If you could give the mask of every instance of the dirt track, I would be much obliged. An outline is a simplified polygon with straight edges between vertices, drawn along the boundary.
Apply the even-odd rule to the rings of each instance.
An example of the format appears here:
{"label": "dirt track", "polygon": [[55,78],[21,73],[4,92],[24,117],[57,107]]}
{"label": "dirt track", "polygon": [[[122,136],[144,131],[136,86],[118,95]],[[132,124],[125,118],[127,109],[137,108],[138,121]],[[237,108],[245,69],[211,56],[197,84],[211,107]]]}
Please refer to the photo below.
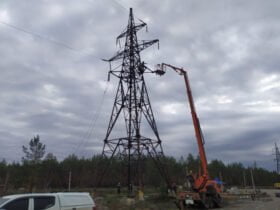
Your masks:
{"label": "dirt track", "polygon": [[262,197],[255,200],[254,201],[250,199],[239,199],[236,201],[230,201],[226,203],[224,207],[219,210],[221,210],[225,209],[226,210],[269,210],[280,210],[280,198],[275,196],[276,191],[277,192],[280,192],[280,190],[273,190],[269,189],[271,190],[262,190],[262,192],[265,192],[269,195],[266,197]]}
{"label": "dirt track", "polygon": [[[102,193],[101,197],[96,197],[96,201],[99,210],[108,210],[112,209],[116,210],[120,209],[121,210],[131,210],[133,209],[138,210],[178,210],[175,205],[172,199],[157,199],[150,195],[151,198],[147,197],[144,201],[140,202],[135,201],[128,205],[125,194],[120,196],[115,193],[115,191],[110,193],[106,192]],[[280,210],[280,197],[276,197],[275,194],[276,192],[280,192],[280,190],[275,190],[271,189],[269,190],[261,190],[262,193],[266,193],[268,195],[255,199],[257,200],[252,200],[249,196],[241,198],[240,199],[238,195],[234,198],[228,199],[224,199],[225,201],[222,208],[218,208],[214,210]]]}

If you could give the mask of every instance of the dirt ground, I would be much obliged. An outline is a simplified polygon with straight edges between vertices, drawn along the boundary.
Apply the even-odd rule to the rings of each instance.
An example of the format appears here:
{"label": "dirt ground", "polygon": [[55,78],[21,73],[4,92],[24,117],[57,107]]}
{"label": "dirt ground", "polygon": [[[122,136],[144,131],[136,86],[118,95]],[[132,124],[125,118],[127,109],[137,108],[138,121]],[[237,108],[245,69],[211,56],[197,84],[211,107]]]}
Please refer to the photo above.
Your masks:
{"label": "dirt ground", "polygon": [[220,208],[220,210],[224,210],[222,209],[229,210],[280,210],[280,197],[276,197],[275,194],[276,192],[280,192],[280,190],[270,189],[264,189],[260,191],[263,192],[267,193],[267,197],[262,197],[258,198],[255,200],[254,201],[250,199],[243,199],[231,200],[226,202],[223,208]]}
{"label": "dirt ground", "polygon": [[[109,191],[99,194],[95,199],[99,210],[108,210],[112,209],[117,210],[152,210],[178,210],[175,205],[173,199],[167,197],[163,197],[158,195],[154,193],[146,193],[144,201],[139,201],[132,199],[127,199],[126,194],[117,195],[115,192]],[[219,210],[280,210],[280,197],[276,197],[275,194],[276,192],[280,192],[280,190],[268,189],[264,189],[260,191],[266,194],[266,196],[262,196],[253,200],[249,196],[245,197],[243,196],[241,197],[237,196],[233,198],[228,198],[224,199],[224,203],[222,208],[219,208]]]}

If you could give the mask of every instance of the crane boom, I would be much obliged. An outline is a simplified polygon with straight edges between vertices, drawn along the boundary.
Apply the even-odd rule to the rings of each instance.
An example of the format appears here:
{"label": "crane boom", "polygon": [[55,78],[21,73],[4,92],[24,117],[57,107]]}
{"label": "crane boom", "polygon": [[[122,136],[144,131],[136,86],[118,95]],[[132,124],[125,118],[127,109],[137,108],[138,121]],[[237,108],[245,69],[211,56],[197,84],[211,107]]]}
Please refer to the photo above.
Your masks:
{"label": "crane boom", "polygon": [[201,165],[203,174],[202,174],[207,180],[209,177],[207,166],[207,160],[205,151],[204,146],[204,140],[202,131],[200,125],[199,119],[197,115],[193,98],[191,90],[190,84],[187,73],[183,68],[179,68],[169,64],[164,63],[160,64],[159,63],[160,68],[161,69],[156,71],[162,71],[162,73],[166,71],[164,67],[168,67],[172,69],[184,77],[184,78],[186,89],[188,99],[191,112],[192,119],[195,132],[195,134],[198,146],[200,159],[201,161]]}
{"label": "crane boom", "polygon": [[184,77],[184,80],[192,118],[196,138],[198,146],[202,170],[202,174],[197,175],[193,173],[188,174],[187,178],[192,187],[192,191],[183,191],[178,194],[178,200],[180,209],[184,209],[184,207],[186,200],[193,204],[198,203],[202,204],[206,209],[214,207],[220,207],[221,205],[222,199],[220,195],[222,191],[221,186],[215,180],[211,180],[209,176],[207,165],[207,160],[205,151],[204,146],[204,140],[202,131],[200,125],[199,119],[197,115],[193,98],[191,90],[190,84],[187,73],[183,68],[179,68],[169,64],[163,63],[158,65],[158,69],[153,72],[162,76],[165,73],[166,67],[172,69]]}

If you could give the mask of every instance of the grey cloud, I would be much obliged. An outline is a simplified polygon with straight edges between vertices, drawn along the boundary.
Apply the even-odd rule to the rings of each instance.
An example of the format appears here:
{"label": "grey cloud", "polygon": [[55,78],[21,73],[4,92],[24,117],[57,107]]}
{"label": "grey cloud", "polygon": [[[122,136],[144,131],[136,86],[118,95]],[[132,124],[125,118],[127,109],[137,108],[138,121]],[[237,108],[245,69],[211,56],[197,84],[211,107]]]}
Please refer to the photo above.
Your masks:
{"label": "grey cloud", "polygon": [[[38,133],[49,150],[61,159],[72,153],[82,156],[89,156],[100,153],[116,90],[117,78],[111,78],[110,85],[103,100],[104,87],[107,79],[108,65],[99,58],[110,58],[118,49],[115,42],[116,37],[127,25],[128,11],[113,1],[35,1],[25,2],[13,0],[0,5],[0,15],[7,11],[9,23],[42,35],[46,38],[41,38],[15,30],[4,25],[0,25],[1,54],[0,105],[2,143],[9,152],[3,151],[0,158],[19,161],[22,155],[20,145],[25,144]],[[279,137],[279,86],[266,87],[279,81],[278,54],[280,46],[279,37],[279,4],[276,0],[272,2],[254,1],[212,1],[206,4],[201,1],[133,1],[123,0],[119,3],[128,8],[133,6],[136,17],[149,23],[149,33],[139,32],[139,39],[160,39],[160,50],[153,46],[142,53],[142,58],[152,69],[156,63],[164,62],[188,69],[192,89],[198,112],[205,135],[208,160],[217,158],[229,162],[240,161],[248,164],[255,158],[261,166],[273,169],[273,158],[267,151]],[[166,154],[180,156],[197,150],[182,77],[171,71],[162,77],[147,74],[146,79],[152,105]],[[180,107],[175,114],[163,112],[163,105],[179,103]],[[147,125],[143,124],[143,135],[152,135]],[[261,83],[263,79],[275,75],[273,82]],[[118,128],[113,135],[122,135]],[[66,44],[70,49],[51,40]]]}

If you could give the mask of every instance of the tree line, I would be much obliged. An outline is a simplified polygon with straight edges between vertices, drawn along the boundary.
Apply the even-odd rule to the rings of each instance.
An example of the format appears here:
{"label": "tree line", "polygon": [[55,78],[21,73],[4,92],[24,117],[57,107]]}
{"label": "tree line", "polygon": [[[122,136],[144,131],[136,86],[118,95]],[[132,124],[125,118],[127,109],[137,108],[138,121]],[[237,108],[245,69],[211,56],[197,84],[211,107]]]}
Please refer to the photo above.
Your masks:
{"label": "tree line", "polygon": [[[71,173],[71,188],[93,188],[97,186],[97,179],[102,178],[102,182],[98,183],[102,187],[115,187],[119,181],[122,185],[126,185],[126,166],[123,160],[114,157],[111,161],[104,158],[100,155],[95,155],[90,158],[79,158],[73,153],[60,162],[52,153],[45,154],[47,149],[44,144],[40,142],[40,137],[36,136],[31,139],[28,146],[23,146],[22,149],[25,155],[20,162],[7,163],[4,159],[0,163],[0,185],[2,188],[2,193],[9,191],[16,191],[21,190],[25,192],[42,191],[51,191],[55,189],[62,190],[67,190],[69,183],[69,178]],[[280,182],[279,174],[257,167],[246,167],[241,163],[235,163],[225,164],[219,160],[214,160],[207,166],[212,179],[217,178],[223,181],[226,186],[251,186],[251,170],[253,175],[256,186],[272,186],[276,182]],[[186,175],[187,171],[191,171],[195,172],[199,171],[199,158],[190,154],[185,158],[181,157],[179,160],[172,157],[165,157],[163,162],[168,171],[170,180],[180,185],[186,182]],[[153,159],[146,157],[142,164],[142,179],[145,186],[159,187],[165,184],[164,179],[155,166]],[[106,173],[102,174],[106,167]]]}

